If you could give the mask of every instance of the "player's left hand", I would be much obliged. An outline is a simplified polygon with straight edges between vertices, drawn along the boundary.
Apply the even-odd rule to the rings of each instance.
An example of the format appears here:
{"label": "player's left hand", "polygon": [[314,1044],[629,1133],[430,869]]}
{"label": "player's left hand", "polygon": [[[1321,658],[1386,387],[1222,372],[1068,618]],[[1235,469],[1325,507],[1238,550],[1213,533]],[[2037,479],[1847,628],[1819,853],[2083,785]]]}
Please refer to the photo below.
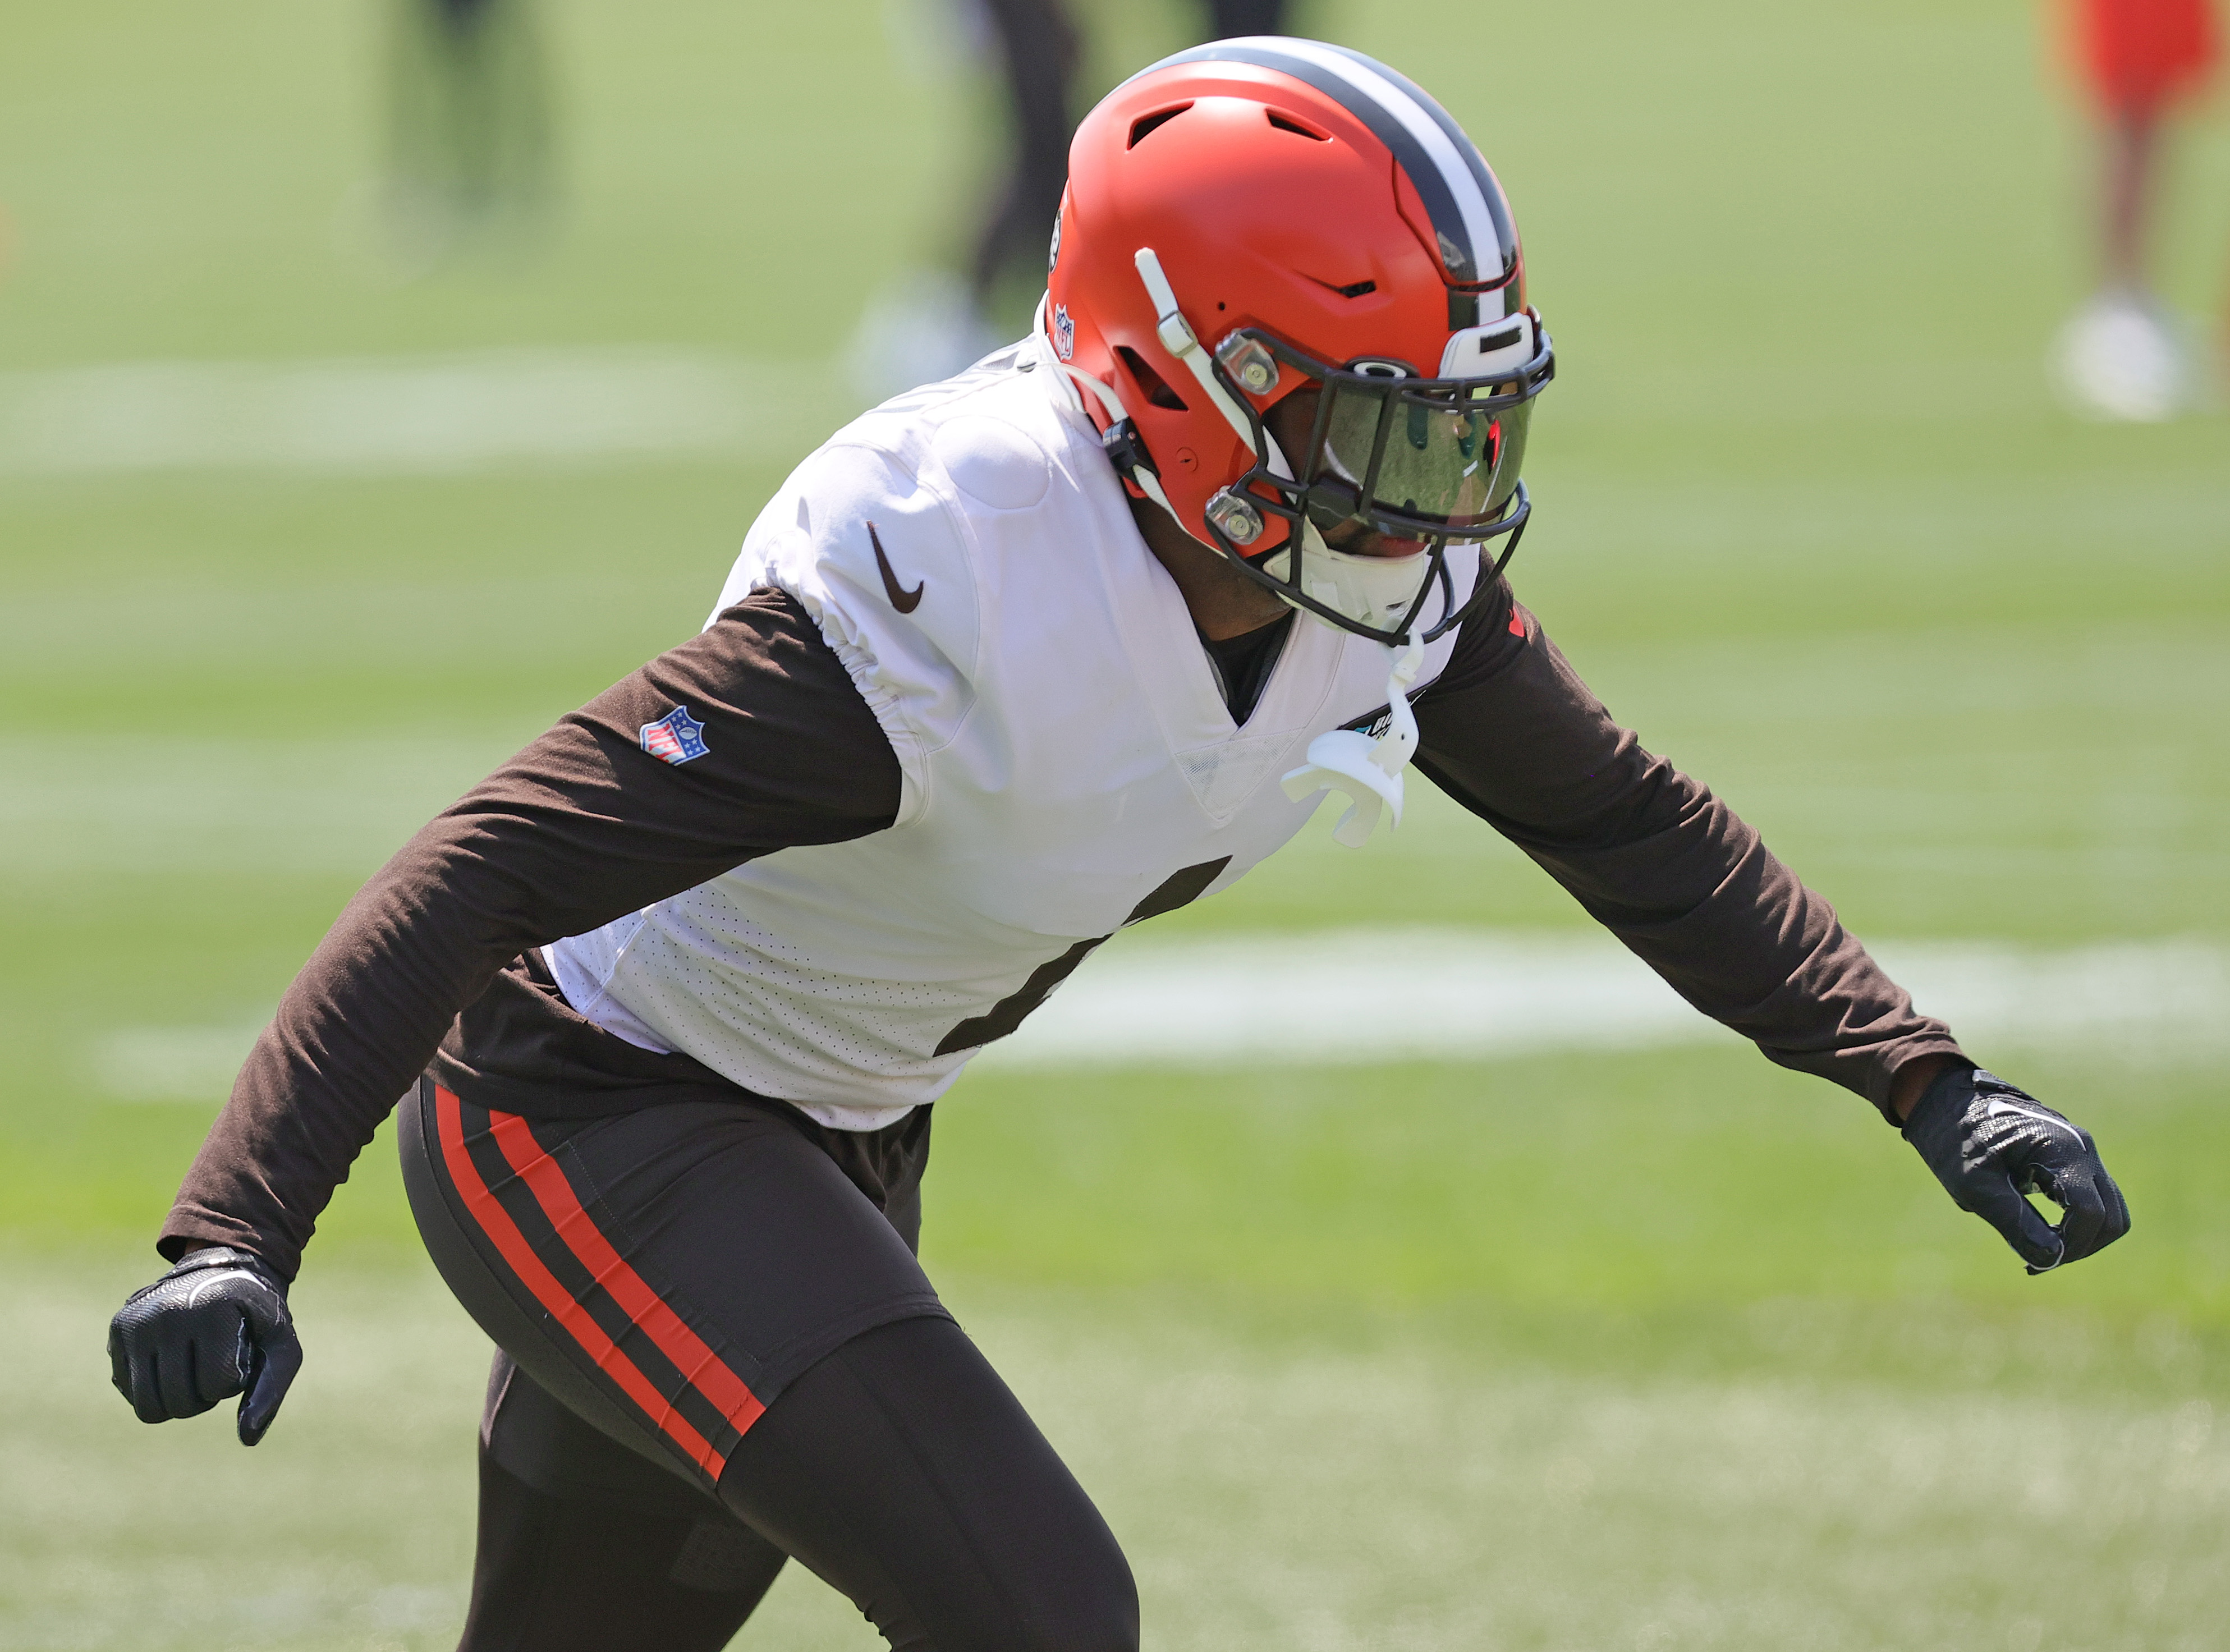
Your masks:
{"label": "player's left hand", "polygon": [[162,1278],[132,1294],[113,1320],[108,1341],[113,1384],[145,1423],[197,1416],[235,1393],[242,1395],[236,1428],[242,1444],[255,1446],[266,1433],[303,1360],[282,1286],[258,1258],[243,1250],[211,1246],[190,1253]]}
{"label": "player's left hand", "polygon": [[[1954,1066],[1937,1075],[1914,1105],[1902,1131],[1960,1208],[1982,1217],[1998,1230],[2034,1274],[2087,1256],[2128,1233],[2131,1222],[2124,1197],[2102,1163],[2091,1135],[2060,1114],[1986,1071]],[[2062,1209],[2059,1224],[2049,1224],[2025,1196],[2038,1191]]]}

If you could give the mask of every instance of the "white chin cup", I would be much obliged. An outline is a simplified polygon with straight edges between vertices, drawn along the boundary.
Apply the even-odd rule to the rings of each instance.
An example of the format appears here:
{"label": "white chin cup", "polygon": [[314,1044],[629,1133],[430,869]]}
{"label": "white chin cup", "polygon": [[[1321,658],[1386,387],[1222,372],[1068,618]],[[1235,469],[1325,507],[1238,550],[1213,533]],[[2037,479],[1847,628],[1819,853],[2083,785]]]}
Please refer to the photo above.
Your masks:
{"label": "white chin cup", "polygon": [[[1301,570],[1299,585],[1305,594],[1344,616],[1378,630],[1392,629],[1418,597],[1430,571],[1431,557],[1426,550],[1402,557],[1358,556],[1336,551],[1328,545],[1314,523],[1304,518],[1301,526]],[[1266,559],[1262,566],[1282,583],[1288,578],[1290,545]]]}

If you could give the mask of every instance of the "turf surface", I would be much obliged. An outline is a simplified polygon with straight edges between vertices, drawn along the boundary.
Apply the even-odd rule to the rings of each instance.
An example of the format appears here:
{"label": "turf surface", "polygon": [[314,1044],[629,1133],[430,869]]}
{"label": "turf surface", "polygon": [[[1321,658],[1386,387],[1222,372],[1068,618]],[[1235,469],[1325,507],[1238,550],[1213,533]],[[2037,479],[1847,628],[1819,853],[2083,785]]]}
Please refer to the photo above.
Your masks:
{"label": "turf surface", "polygon": [[[2230,1402],[2230,1226],[2214,1194],[2226,1145],[2220,1081],[2199,1062],[1978,1051],[2095,1126],[2138,1216],[2130,1242],[2066,1276],[2028,1281],[1857,1101],[1730,1049],[1363,1071],[973,1077],[942,1113],[927,1243],[932,1266],[1101,1497],[1138,1562],[1156,1643],[1543,1647],[2211,1646],[2230,1610],[2219,1409]],[[1510,186],[1564,368],[1541,417],[1520,591],[1618,713],[1724,792],[1866,934],[2051,942],[2229,932],[2230,434],[2218,417],[2141,430],[2077,426],[2049,405],[2043,342],[2081,290],[2078,129],[2052,91],[2031,10],[1995,0],[1813,10],[1719,1],[1673,12],[1623,1],[1583,10],[1326,4],[1316,24],[1415,73],[1472,126]],[[264,1010],[345,897],[422,818],[560,712],[694,627],[783,455],[436,476],[0,476],[0,1211],[6,1317],[24,1351],[5,1387],[0,1647],[445,1644],[460,1604],[478,1349],[423,1276],[383,1144],[336,1203],[302,1290],[313,1362],[278,1433],[250,1458],[217,1423],[143,1431],[102,1386],[100,1331],[215,1103],[115,1100],[98,1055],[119,1029],[236,1028]],[[874,6],[555,10],[565,196],[544,238],[407,281],[372,246],[378,10],[257,3],[211,16],[142,6],[13,16],[0,62],[0,372],[172,358],[274,360],[503,346],[680,345],[814,370],[893,269],[952,249],[984,129],[982,85],[899,61]],[[1427,921],[1547,929],[1580,921],[1555,887],[1452,809],[1424,809],[1397,842],[1351,856],[1312,836],[1237,892],[1163,921],[1202,932]],[[2230,144],[2202,130],[2178,179],[2168,281],[2187,308],[2215,304],[2230,228]],[[1176,8],[1091,9],[1102,84],[1187,26]],[[860,1645],[865,1634],[809,1584],[786,1584],[755,1642]],[[213,1569],[247,1529],[273,1547],[268,1585],[245,1608]],[[796,452],[822,433],[827,395],[801,402]]]}

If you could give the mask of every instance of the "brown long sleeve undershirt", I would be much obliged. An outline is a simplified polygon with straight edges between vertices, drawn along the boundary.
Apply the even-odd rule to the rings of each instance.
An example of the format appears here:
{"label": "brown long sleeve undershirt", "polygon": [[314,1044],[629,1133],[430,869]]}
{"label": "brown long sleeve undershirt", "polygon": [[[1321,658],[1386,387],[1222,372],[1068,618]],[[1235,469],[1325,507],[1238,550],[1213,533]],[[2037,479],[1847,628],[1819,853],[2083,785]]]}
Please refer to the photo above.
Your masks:
{"label": "brown long sleeve undershirt", "polygon": [[[193,1242],[241,1245],[291,1278],[317,1217],[374,1131],[433,1057],[455,1018],[530,949],[595,928],[782,847],[842,842],[887,828],[896,817],[901,784],[898,762],[870,709],[809,618],[789,597],[763,591],[727,610],[706,631],[641,668],[539,738],[416,835],[351,901],[284,996],[190,1171],[158,1244],[172,1257]],[[558,1035],[602,1046],[616,1081],[704,1070],[682,1057],[655,1057],[570,1016]],[[704,726],[705,756],[674,765],[644,751],[640,730],[680,707]],[[505,976],[500,1007],[516,1016],[533,988],[522,968]]]}
{"label": "brown long sleeve undershirt", "polygon": [[1917,1014],[1907,993],[1884,973],[1831,907],[1766,849],[1758,834],[1702,784],[1649,752],[1613,719],[1505,584],[1484,613],[1467,623],[1451,666],[1415,701],[1421,739],[1415,766],[1526,853],[1695,1008],[1753,1041],[1776,1063],[1829,1079],[1864,1096],[1889,1118],[1891,1085],[1898,1069],[1922,1055],[1961,1054],[1944,1023]]}
{"label": "brown long sleeve undershirt", "polygon": [[[192,1166],[158,1243],[173,1258],[191,1242],[239,1244],[291,1278],[318,1216],[397,1097],[429,1063],[480,1104],[526,1112],[619,1111],[723,1081],[686,1056],[654,1055],[603,1031],[567,1008],[532,949],[610,921],[784,846],[844,842],[890,826],[900,799],[898,763],[865,700],[806,616],[788,597],[760,592],[566,719],[418,834],[351,901],[284,997]],[[1919,1055],[1958,1050],[1942,1023],[1922,1017],[1835,919],[1723,803],[1619,728],[1505,589],[1465,629],[1447,672],[1418,700],[1421,770],[1528,853],[1699,1010],[1750,1037],[1776,1062],[1833,1079],[1885,1107],[1895,1070]],[[676,766],[645,752],[639,731],[680,706],[705,725],[706,756]]]}

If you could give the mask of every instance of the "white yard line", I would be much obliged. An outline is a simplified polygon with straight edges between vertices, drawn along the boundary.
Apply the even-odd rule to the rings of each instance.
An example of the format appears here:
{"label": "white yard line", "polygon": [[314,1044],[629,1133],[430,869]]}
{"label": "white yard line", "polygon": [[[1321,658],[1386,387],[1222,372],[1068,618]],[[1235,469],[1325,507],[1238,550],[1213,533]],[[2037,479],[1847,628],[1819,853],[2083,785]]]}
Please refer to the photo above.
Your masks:
{"label": "white yard line", "polygon": [[[1118,944],[1092,960],[1010,1038],[991,1047],[983,1059],[1000,1068],[1127,1066],[1221,1067],[1244,1063],[1372,1064],[1402,1059],[1462,1060],[1565,1051],[1633,1050],[1731,1040],[1734,1036],[1692,1010],[1653,973],[1606,937],[1485,932],[1344,930],[1197,942]],[[2001,1049],[2078,1048],[2161,1061],[2230,1049],[2230,946],[2198,939],[2166,939],[2046,950],[1984,942],[1888,942],[1874,949],[1892,974],[1986,1059]],[[119,1028],[93,1044],[91,1077],[102,1092],[124,1100],[211,1102],[226,1094],[260,1024],[250,1017],[228,1026]]]}
{"label": "white yard line", "polygon": [[114,1099],[141,1102],[213,1102],[225,1098],[261,1027],[261,1020],[222,1026],[177,1027],[130,1027],[114,1030],[97,1039],[91,1047],[90,1075],[101,1092]]}
{"label": "white yard line", "polygon": [[0,881],[78,875],[119,866],[176,873],[255,870],[369,875],[427,819],[474,784],[532,731],[525,728],[461,729],[454,738],[164,739],[148,742],[121,734],[90,733],[78,739],[0,733]]}
{"label": "white yard line", "polygon": [[[1734,1036],[1692,1010],[1654,974],[1608,937],[1445,931],[1341,930],[1174,945],[1141,941],[1094,959],[988,1058],[1007,1065],[1228,1064],[1275,1061],[1370,1064],[1403,1056],[1454,1059],[1568,1050],[1614,1050],[1706,1042]],[[2190,939],[2040,950],[1988,942],[1885,942],[1873,950],[1924,1010],[1944,1019],[1980,1049],[2005,1045],[2106,1048],[2176,1055],[2230,1048],[2230,947]]]}
{"label": "white yard line", "polygon": [[284,471],[347,474],[435,473],[657,457],[750,458],[800,454],[847,410],[838,374],[804,364],[768,365],[702,352],[654,348],[532,350],[300,362],[148,361],[0,375],[0,476],[200,470]]}

